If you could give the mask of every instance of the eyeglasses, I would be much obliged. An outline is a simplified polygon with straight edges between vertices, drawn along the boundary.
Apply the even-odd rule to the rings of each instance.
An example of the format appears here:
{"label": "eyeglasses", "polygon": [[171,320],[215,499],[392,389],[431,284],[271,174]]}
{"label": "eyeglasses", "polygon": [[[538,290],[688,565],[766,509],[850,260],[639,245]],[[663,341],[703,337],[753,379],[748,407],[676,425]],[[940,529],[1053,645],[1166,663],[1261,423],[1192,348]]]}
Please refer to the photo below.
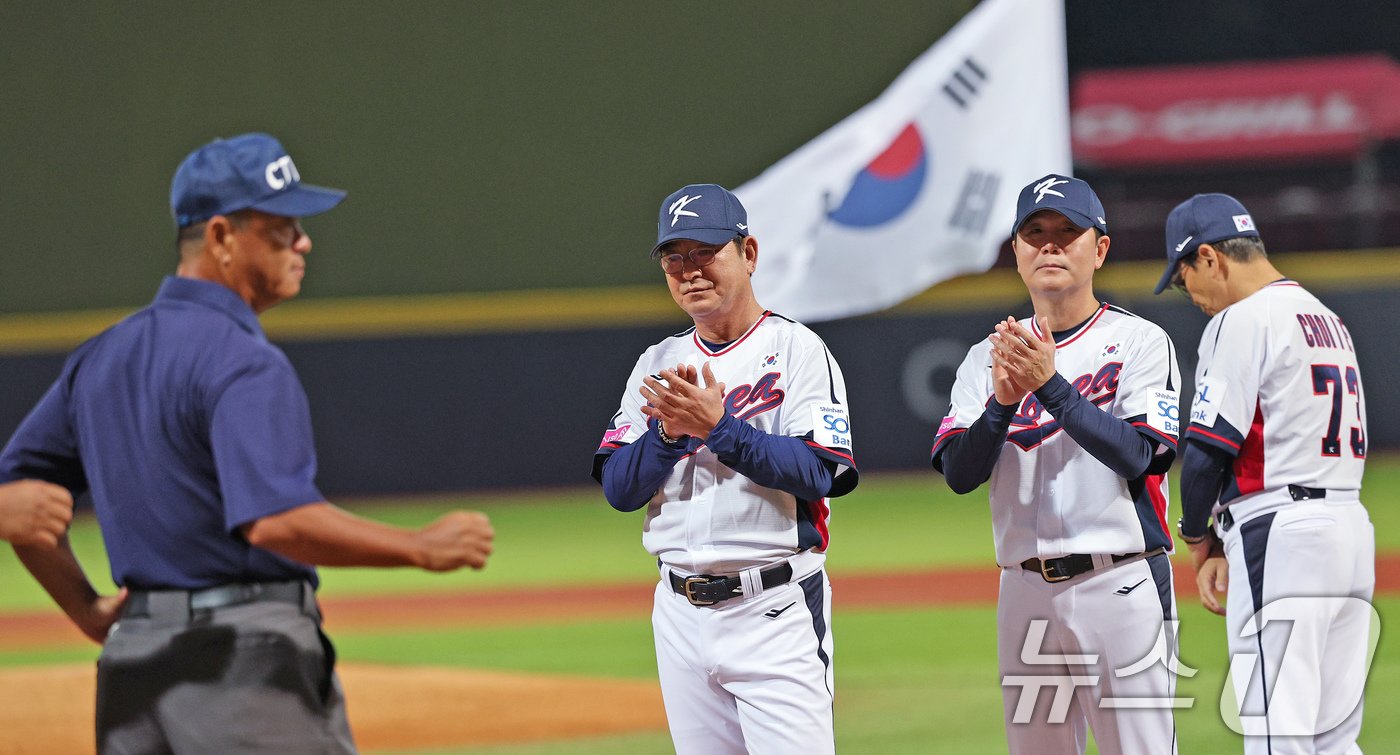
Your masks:
{"label": "eyeglasses", "polygon": [[[686,258],[697,268],[703,268],[713,263],[717,254],[729,245],[732,241],[717,247],[697,247],[684,254],[680,253],[665,254],[659,257],[659,262],[664,272],[668,274],[680,274],[684,269]],[[736,236],[735,240],[743,237]]]}
{"label": "eyeglasses", "polygon": [[1177,267],[1170,280],[1170,285],[1179,292],[1189,297],[1190,295],[1184,280],[1184,269],[1189,266],[1193,267],[1197,256],[1194,253],[1177,261]]}
{"label": "eyeglasses", "polygon": [[258,218],[244,211],[240,211],[227,216],[236,221],[233,226],[237,229],[246,229],[272,246],[290,248],[295,246],[306,233],[302,226],[299,218],[267,217]]}

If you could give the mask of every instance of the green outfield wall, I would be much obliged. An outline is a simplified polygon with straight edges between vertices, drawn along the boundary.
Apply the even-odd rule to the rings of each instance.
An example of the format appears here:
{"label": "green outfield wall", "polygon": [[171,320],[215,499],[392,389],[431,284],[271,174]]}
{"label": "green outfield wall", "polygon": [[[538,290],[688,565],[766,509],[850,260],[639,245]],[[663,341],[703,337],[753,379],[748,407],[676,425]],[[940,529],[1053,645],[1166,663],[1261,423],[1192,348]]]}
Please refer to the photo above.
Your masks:
{"label": "green outfield wall", "polygon": [[333,213],[306,222],[315,243],[305,297],[474,292],[644,283],[655,278],[645,256],[654,238],[657,202],[688,181],[740,184],[874,97],[976,2],[903,0],[868,4],[794,2],[680,4],[629,2],[264,2],[225,4],[157,0],[134,3],[0,2],[0,313],[134,306],[148,300],[154,281],[174,266],[173,232],[168,208],[169,178],[182,156],[209,139],[254,130],[271,131],[284,141],[306,181],[348,189],[350,199]]}

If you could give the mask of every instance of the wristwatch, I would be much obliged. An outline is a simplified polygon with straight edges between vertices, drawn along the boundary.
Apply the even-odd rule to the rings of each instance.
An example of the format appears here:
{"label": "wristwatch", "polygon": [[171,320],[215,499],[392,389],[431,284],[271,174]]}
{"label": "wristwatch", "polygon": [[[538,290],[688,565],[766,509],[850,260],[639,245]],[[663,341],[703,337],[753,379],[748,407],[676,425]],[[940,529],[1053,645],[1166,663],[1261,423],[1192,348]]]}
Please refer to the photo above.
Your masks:
{"label": "wristwatch", "polygon": [[1198,536],[1193,537],[1185,535],[1182,529],[1182,519],[1179,519],[1177,525],[1177,535],[1182,541],[1189,545],[1193,545],[1201,543],[1210,538],[1212,534],[1211,530],[1207,529],[1206,533]]}

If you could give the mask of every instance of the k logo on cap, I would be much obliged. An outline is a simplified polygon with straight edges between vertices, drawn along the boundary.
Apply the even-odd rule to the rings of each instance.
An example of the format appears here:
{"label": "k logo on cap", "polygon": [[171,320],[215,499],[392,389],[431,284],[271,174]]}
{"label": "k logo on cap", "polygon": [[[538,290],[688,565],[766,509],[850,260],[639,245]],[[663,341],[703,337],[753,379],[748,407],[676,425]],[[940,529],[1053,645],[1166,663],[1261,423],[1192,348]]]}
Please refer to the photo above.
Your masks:
{"label": "k logo on cap", "polygon": [[1065,194],[1053,190],[1053,187],[1058,185],[1067,184],[1068,180],[1063,180],[1051,177],[1035,185],[1033,190],[1037,193],[1036,202],[1037,204],[1048,194],[1063,198]]}
{"label": "k logo on cap", "polygon": [[662,246],[675,239],[690,239],[713,245],[722,245],[738,236],[748,235],[747,213],[735,195],[719,185],[712,184],[686,185],[670,195],[661,203],[658,224],[658,239],[651,253],[654,258]]}
{"label": "k logo on cap", "polygon": [[701,198],[699,195],[693,196],[686,195],[672,203],[669,209],[672,215],[671,225],[673,228],[681,216],[694,217],[699,218],[698,213],[684,209],[690,203]]}
{"label": "k logo on cap", "polygon": [[1061,214],[1079,228],[1096,228],[1104,234],[1108,233],[1103,205],[1089,184],[1080,179],[1056,174],[1049,174],[1025,186],[1018,196],[1016,217],[1012,232],[1014,237],[1029,216],[1043,210],[1052,210]]}

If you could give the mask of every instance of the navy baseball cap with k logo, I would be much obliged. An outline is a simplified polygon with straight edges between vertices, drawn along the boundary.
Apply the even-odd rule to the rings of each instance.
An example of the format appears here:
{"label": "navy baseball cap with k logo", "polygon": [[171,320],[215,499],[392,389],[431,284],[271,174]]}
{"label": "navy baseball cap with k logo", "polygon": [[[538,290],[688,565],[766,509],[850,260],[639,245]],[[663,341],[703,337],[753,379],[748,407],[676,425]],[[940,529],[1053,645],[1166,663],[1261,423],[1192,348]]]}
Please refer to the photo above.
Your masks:
{"label": "navy baseball cap with k logo", "polygon": [[1238,237],[1261,237],[1248,210],[1234,197],[1220,193],[1196,194],[1169,212],[1165,227],[1167,266],[1153,293],[1158,295],[1168,286],[1180,260],[1195,254],[1201,244],[1212,244]]}
{"label": "navy baseball cap with k logo", "polygon": [[1023,187],[1018,197],[1016,217],[1012,232],[1013,238],[1029,216],[1041,210],[1052,210],[1061,214],[1081,229],[1092,227],[1107,235],[1108,231],[1103,205],[1088,183],[1080,179],[1054,174],[1049,174]]}
{"label": "navy baseball cap with k logo", "polygon": [[247,209],[254,209],[284,217],[303,217],[319,214],[336,206],[346,195],[345,191],[303,184],[295,165],[281,144],[269,134],[249,133],[227,139],[217,139],[197,149],[185,158],[176,170],[171,187],[171,208],[177,227],[182,228],[205,221],[212,217]]}
{"label": "navy baseball cap with k logo", "polygon": [[675,191],[660,204],[657,241],[650,254],[655,257],[664,244],[677,239],[689,239],[716,245],[724,244],[738,236],[749,235],[746,210],[733,193],[716,184],[692,184]]}

